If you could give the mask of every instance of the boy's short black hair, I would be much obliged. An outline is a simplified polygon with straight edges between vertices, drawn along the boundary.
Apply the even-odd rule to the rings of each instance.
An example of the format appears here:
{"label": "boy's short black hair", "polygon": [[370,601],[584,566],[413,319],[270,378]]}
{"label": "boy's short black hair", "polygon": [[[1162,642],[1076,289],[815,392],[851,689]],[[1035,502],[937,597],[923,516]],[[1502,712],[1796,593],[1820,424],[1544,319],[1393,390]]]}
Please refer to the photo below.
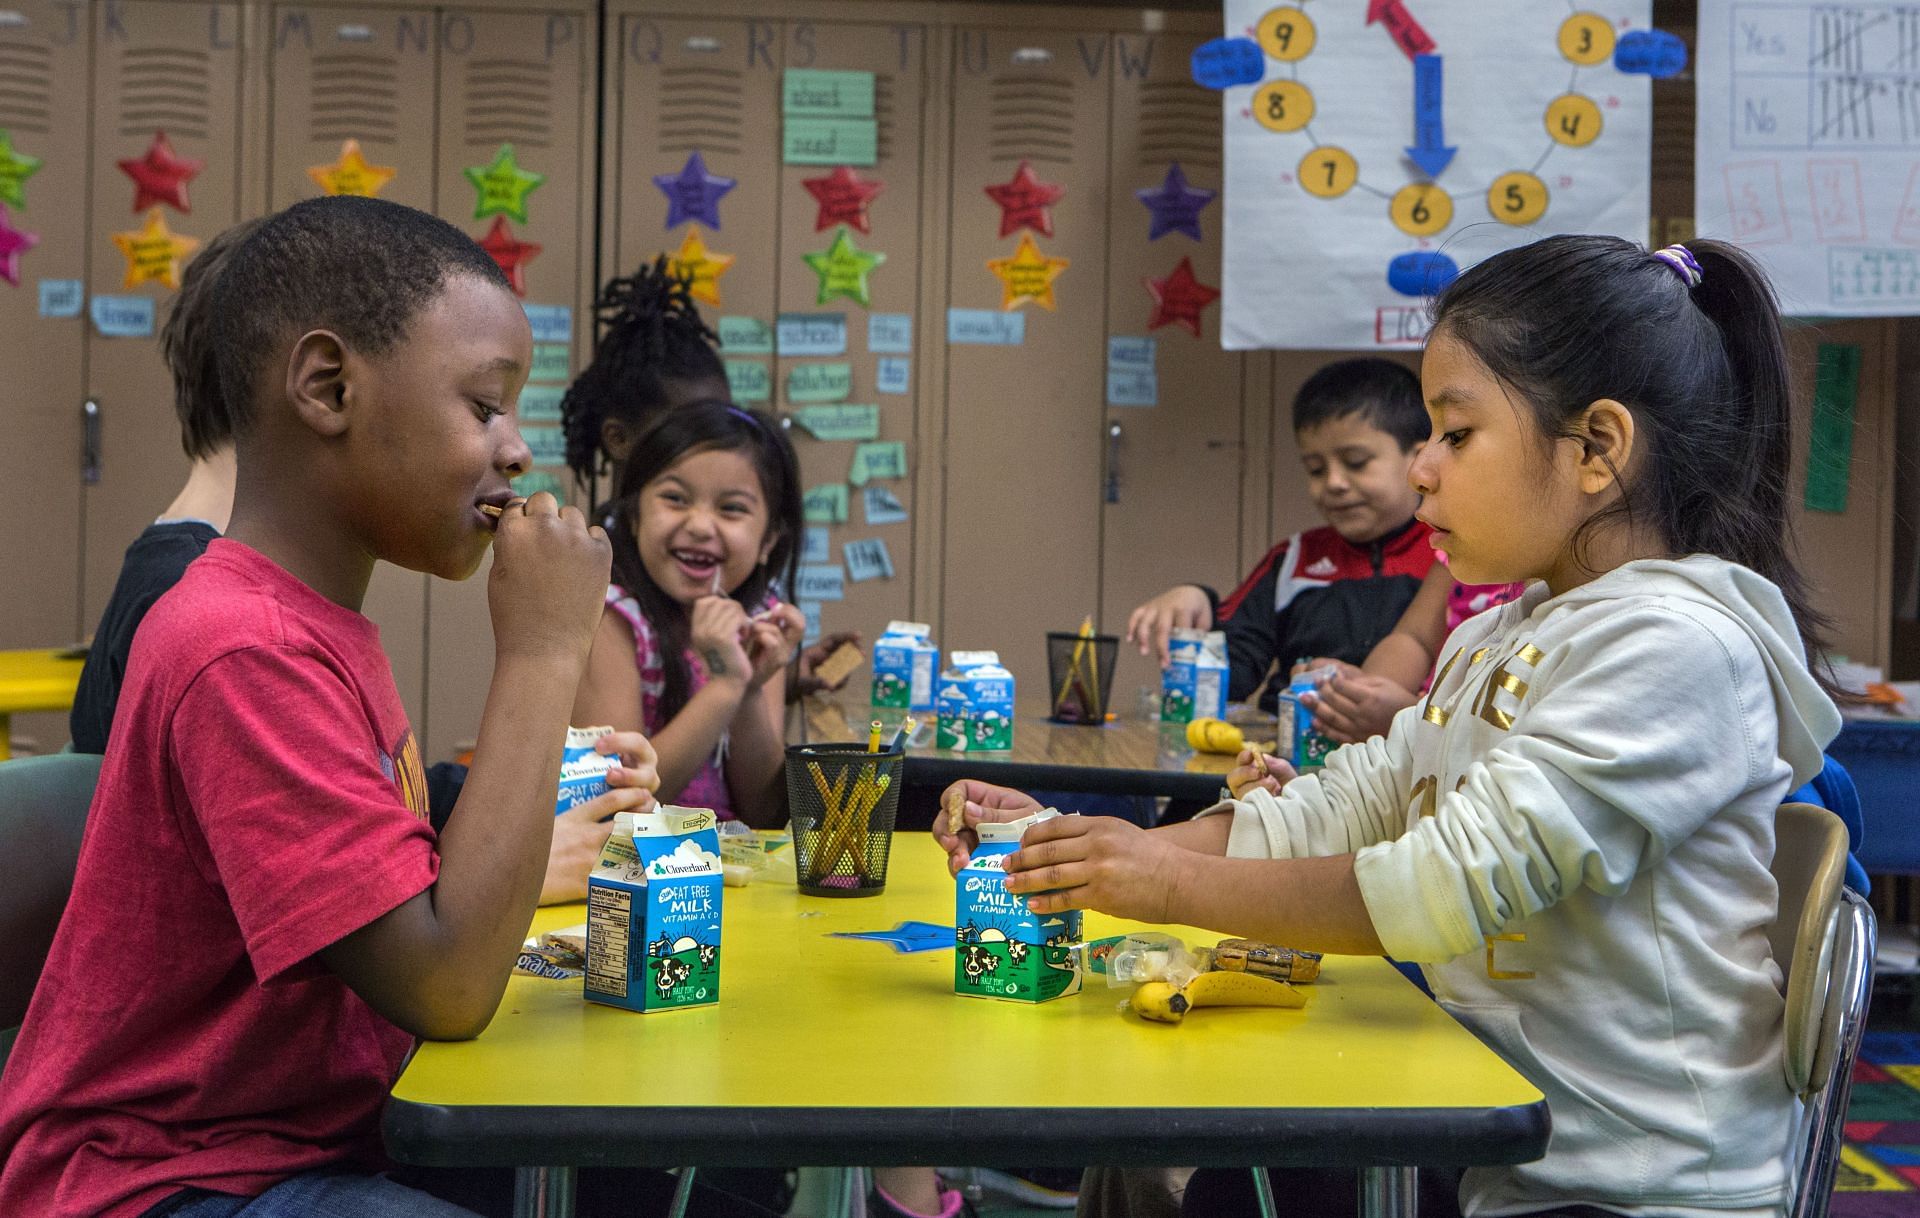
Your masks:
{"label": "boy's short black hair", "polygon": [[1337,418],[1356,415],[1394,437],[1404,453],[1430,437],[1431,423],[1423,403],[1418,376],[1400,363],[1377,357],[1363,357],[1337,361],[1320,368],[1301,387],[1293,401],[1293,428],[1296,433]]}
{"label": "boy's short black hair", "polygon": [[187,265],[160,334],[161,348],[173,381],[175,411],[181,425],[181,441],[187,456],[196,460],[208,458],[233,441],[233,419],[220,386],[214,298],[216,283],[235,250],[255,232],[262,221],[253,218],[233,225],[209,240]]}
{"label": "boy's short black hair", "polygon": [[233,253],[215,287],[219,380],[236,436],[248,430],[263,362],[290,334],[329,329],[360,351],[377,356],[402,340],[413,317],[436,298],[453,274],[472,274],[511,292],[509,281],[492,257],[469,236],[437,217],[397,203],[358,196],[324,196],[297,203],[262,221],[258,229]]}

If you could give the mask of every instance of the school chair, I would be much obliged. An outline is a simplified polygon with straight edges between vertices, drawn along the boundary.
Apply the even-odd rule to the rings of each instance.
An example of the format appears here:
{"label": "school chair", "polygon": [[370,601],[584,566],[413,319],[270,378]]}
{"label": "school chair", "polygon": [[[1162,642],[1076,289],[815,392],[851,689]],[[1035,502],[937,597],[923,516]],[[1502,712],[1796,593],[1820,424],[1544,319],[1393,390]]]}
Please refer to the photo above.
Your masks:
{"label": "school chair", "polygon": [[63,753],[0,763],[0,1065],[5,1063],[49,951],[73,881],[85,819],[102,762],[98,755]]}
{"label": "school chair", "polygon": [[1784,1072],[1788,1083],[1805,1105],[1794,1167],[1795,1193],[1789,1218],[1827,1218],[1839,1156],[1853,1069],[1864,1030],[1871,991],[1877,930],[1873,912],[1861,896],[1843,884],[1848,858],[1848,832],[1839,817],[1812,804],[1782,804],[1776,823],[1776,847],[1772,868],[1779,890],[1779,913],[1768,934],[1786,980]]}

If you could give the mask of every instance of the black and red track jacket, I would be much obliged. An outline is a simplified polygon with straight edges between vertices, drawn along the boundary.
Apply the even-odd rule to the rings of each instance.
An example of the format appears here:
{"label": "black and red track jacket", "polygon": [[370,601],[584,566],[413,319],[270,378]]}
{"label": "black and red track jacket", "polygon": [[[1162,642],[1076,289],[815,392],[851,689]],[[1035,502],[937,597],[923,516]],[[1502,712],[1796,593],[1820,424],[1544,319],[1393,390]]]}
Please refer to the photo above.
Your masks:
{"label": "black and red track jacket", "polygon": [[1352,544],[1327,525],[1290,536],[1267,554],[1232,594],[1222,600],[1205,588],[1215,607],[1216,628],[1226,631],[1230,664],[1229,699],[1249,698],[1277,661],[1282,673],[1260,698],[1263,709],[1274,710],[1288,670],[1300,658],[1329,656],[1358,665],[1397,624],[1435,559],[1428,525],[1414,520],[1369,544]]}

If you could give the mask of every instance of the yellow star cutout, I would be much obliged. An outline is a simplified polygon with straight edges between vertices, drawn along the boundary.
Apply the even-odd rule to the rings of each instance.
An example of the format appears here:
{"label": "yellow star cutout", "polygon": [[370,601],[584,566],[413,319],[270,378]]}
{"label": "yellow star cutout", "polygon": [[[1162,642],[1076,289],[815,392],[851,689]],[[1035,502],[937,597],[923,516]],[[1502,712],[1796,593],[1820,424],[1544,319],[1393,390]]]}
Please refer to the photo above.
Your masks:
{"label": "yellow star cutout", "polygon": [[340,156],[334,163],[307,166],[306,174],[328,195],[353,195],[376,198],[380,191],[396,174],[397,170],[391,167],[372,165],[364,158],[357,139],[344,140]]}
{"label": "yellow star cutout", "polygon": [[1030,234],[1023,232],[1018,248],[1012,257],[987,260],[986,267],[1003,281],[1003,311],[1011,311],[1027,301],[1031,301],[1050,311],[1055,309],[1054,281],[1070,264],[1070,259],[1044,256]]}
{"label": "yellow star cutout", "polygon": [[708,250],[696,229],[689,227],[678,250],[669,261],[674,274],[691,278],[689,293],[694,300],[718,307],[722,304],[718,283],[720,276],[727,272],[736,260],[735,256]]}
{"label": "yellow star cutout", "polygon": [[168,229],[161,208],[157,206],[148,212],[144,227],[140,230],[114,233],[112,239],[128,261],[124,287],[130,289],[148,282],[158,282],[169,288],[178,289],[182,265],[189,255],[201,245],[200,240],[175,234]]}

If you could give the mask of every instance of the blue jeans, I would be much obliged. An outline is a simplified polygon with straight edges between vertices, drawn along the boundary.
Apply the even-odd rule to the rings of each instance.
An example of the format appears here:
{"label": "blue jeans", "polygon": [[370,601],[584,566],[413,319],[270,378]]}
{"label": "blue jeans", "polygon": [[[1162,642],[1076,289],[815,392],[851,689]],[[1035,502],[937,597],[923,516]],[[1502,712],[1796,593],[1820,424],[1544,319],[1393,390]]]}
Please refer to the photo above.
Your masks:
{"label": "blue jeans", "polygon": [[241,1197],[190,1188],[148,1213],[173,1218],[474,1218],[473,1212],[383,1177],[317,1170],[284,1180],[257,1197]]}

